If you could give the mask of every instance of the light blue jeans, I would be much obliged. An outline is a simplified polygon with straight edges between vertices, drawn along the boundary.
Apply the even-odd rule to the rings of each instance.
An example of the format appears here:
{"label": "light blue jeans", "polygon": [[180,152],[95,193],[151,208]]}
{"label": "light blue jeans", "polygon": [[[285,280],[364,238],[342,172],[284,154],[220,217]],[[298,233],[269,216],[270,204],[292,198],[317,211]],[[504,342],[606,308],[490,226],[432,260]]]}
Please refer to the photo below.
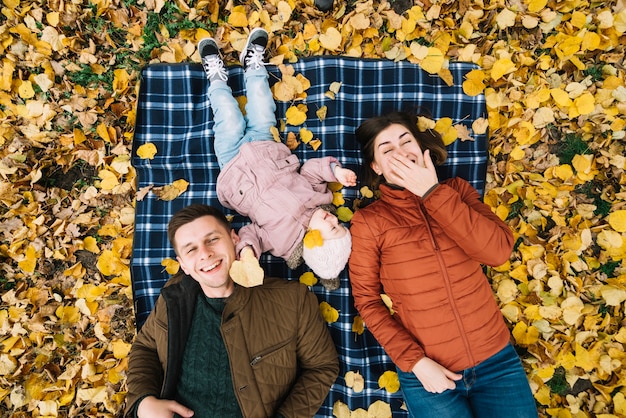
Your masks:
{"label": "light blue jeans", "polygon": [[245,116],[241,112],[238,104],[233,96],[231,88],[226,82],[219,80],[212,82],[208,89],[209,98],[214,117],[214,149],[221,169],[236,156],[241,146],[248,142],[260,140],[274,140],[269,128],[276,125],[276,118],[275,114],[276,106],[269,86],[267,70],[263,67],[257,70],[251,69],[244,73],[244,78],[247,100]]}
{"label": "light blue jeans", "polygon": [[398,375],[405,402],[411,417],[416,418],[536,418],[538,414],[535,402],[524,370],[520,360],[512,345],[508,344],[504,349],[474,367],[462,371],[463,378],[456,382],[456,388],[439,394],[427,392],[420,382],[412,372],[403,372],[398,369]]}

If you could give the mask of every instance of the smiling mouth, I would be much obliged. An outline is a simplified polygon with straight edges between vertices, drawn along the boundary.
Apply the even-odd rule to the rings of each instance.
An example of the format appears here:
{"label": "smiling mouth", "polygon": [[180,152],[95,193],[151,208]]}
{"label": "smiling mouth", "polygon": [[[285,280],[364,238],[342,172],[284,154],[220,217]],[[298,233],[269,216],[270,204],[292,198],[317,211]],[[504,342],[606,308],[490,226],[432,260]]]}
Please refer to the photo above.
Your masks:
{"label": "smiling mouth", "polygon": [[209,272],[213,270],[219,266],[220,264],[221,266],[221,261],[220,261],[208,266],[204,266],[201,268],[200,269],[201,272]]}

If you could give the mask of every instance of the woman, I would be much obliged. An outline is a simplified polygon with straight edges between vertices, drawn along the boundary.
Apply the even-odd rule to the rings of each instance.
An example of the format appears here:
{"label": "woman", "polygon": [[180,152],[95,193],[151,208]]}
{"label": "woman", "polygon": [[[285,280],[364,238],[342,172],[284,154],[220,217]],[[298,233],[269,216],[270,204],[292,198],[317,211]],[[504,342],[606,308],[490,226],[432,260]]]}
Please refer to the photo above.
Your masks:
{"label": "woman", "polygon": [[[447,153],[439,135],[431,130],[419,132],[417,115],[396,112],[366,120],[355,132],[361,148],[366,180],[374,187],[379,184],[380,199],[355,213],[351,223],[353,248],[349,263],[350,280],[356,307],[370,331],[384,348],[396,366],[407,408],[413,417],[461,418],[468,417],[537,417],[537,410],[522,364],[510,342],[510,336],[481,265],[498,266],[507,260],[513,248],[513,236],[509,228],[481,201],[479,193],[464,179],[455,178],[439,182],[434,165],[444,163]],[[392,310],[387,309],[381,298],[383,292],[392,300]]]}

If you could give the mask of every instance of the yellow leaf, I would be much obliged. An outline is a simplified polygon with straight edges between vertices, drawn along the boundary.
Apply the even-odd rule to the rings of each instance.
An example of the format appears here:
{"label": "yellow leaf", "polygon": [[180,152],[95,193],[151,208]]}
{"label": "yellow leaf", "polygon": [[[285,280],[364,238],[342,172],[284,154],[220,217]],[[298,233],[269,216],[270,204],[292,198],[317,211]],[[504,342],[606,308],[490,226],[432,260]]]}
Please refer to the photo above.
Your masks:
{"label": "yellow leaf", "polygon": [[137,154],[140,158],[145,159],[153,159],[156,154],[157,154],[157,150],[156,146],[152,143],[145,143],[138,147],[137,152]]}
{"label": "yellow leaf", "polygon": [[342,193],[340,192],[333,192],[333,202],[332,200],[333,205],[338,206],[340,206],[344,204],[345,202],[345,200]]}
{"label": "yellow leaf", "polygon": [[469,96],[476,96],[482,93],[486,86],[484,82],[485,76],[484,72],[480,70],[472,70],[465,75],[465,80],[462,84],[463,92]]}
{"label": "yellow leaf", "polygon": [[397,372],[391,371],[386,371],[379,377],[378,382],[380,388],[386,389],[388,393],[393,393],[397,392],[400,388],[400,383],[398,377]]}
{"label": "yellow leaf", "polygon": [[104,190],[112,190],[120,184],[116,174],[112,172],[107,169],[103,169],[98,172],[98,176],[101,180],[100,184],[100,188]]}
{"label": "yellow leaf", "polygon": [[420,132],[424,132],[431,129],[435,129],[436,125],[435,121],[427,117],[423,116],[418,116],[418,122],[417,127]]}
{"label": "yellow leaf", "polygon": [[320,121],[324,121],[327,115],[327,110],[328,110],[326,105],[323,106],[322,106],[316,111],[316,115]]}
{"label": "yellow leaf", "polygon": [[440,49],[431,46],[428,50],[427,55],[421,60],[420,65],[425,71],[431,74],[435,74],[439,72],[442,68],[445,59],[444,55]]}
{"label": "yellow leaf", "polygon": [[161,199],[165,201],[169,201],[176,198],[186,191],[189,185],[187,181],[183,179],[175,180],[171,185],[167,185],[159,188],[153,188],[153,192]]}
{"label": "yellow leaf", "polygon": [[373,197],[373,193],[369,188],[368,186],[362,186],[360,189],[360,193],[363,197],[367,198],[371,198]]}
{"label": "yellow leaf", "polygon": [[127,343],[122,340],[117,339],[112,341],[111,342],[111,347],[113,354],[116,359],[123,359],[127,357],[131,348],[131,344]]}
{"label": "yellow leaf", "polygon": [[364,334],[363,333],[365,329],[364,323],[362,318],[360,315],[356,315],[354,319],[352,326],[352,332],[356,333],[358,335]]}
{"label": "yellow leaf", "polygon": [[306,120],[306,111],[303,111],[300,106],[290,106],[287,110],[285,114],[286,118],[286,122],[291,125],[296,126],[303,124]]}
{"label": "yellow leaf", "polygon": [[265,273],[260,264],[253,251],[249,250],[250,251],[242,251],[240,259],[233,262],[229,271],[230,275],[234,282],[244,287],[252,287],[261,285],[263,282]]}
{"label": "yellow leaf", "polygon": [[382,294],[380,295],[383,302],[390,312],[391,316],[392,315],[396,312],[393,309],[393,304],[391,299],[388,295],[384,294]]}
{"label": "yellow leaf", "polygon": [[310,142],[313,138],[313,132],[308,129],[304,128],[300,128],[299,133],[300,138],[302,142],[306,144]]}
{"label": "yellow leaf", "polygon": [[510,157],[514,160],[518,161],[523,159],[525,156],[525,152],[523,148],[519,146],[516,146],[510,153]]}
{"label": "yellow leaf", "polygon": [[106,142],[111,142],[111,140],[108,129],[104,123],[101,123],[96,127],[96,131],[101,138]]}
{"label": "yellow leaf", "polygon": [[73,306],[60,306],[56,309],[55,314],[59,319],[63,323],[71,324],[76,323],[80,320],[80,316],[79,309]]}
{"label": "yellow leaf", "polygon": [[27,273],[34,273],[35,268],[37,263],[38,256],[38,252],[33,245],[29,245],[26,250],[24,254],[25,258],[21,261],[17,263],[20,269]]}
{"label": "yellow leaf", "polygon": [[100,248],[98,246],[97,241],[94,237],[90,236],[87,236],[83,241],[84,249],[92,253],[97,254],[100,252]]}
{"label": "yellow leaf", "polygon": [[180,264],[175,260],[170,258],[166,258],[161,261],[161,265],[165,268],[165,270],[168,274],[173,275],[177,273],[180,269]]}
{"label": "yellow leaf", "polygon": [[472,124],[472,129],[476,135],[481,135],[486,133],[489,126],[489,123],[487,119],[483,118],[477,118]]}
{"label": "yellow leaf", "polygon": [[554,100],[557,105],[561,107],[567,107],[571,106],[572,102],[572,101],[567,93],[563,90],[559,88],[553,88],[551,89],[550,90],[550,94]]}
{"label": "yellow leaf", "polygon": [[311,272],[304,272],[299,278],[299,282],[304,284],[307,286],[314,286],[318,281],[314,274]]}
{"label": "yellow leaf", "polygon": [[539,338],[539,332],[537,328],[533,326],[528,327],[524,322],[518,322],[512,331],[512,334],[518,345],[525,346],[533,344],[537,342]]}
{"label": "yellow leaf", "polygon": [[26,81],[22,81],[18,89],[18,93],[21,98],[24,99],[30,99],[34,97],[35,93],[31,82],[27,80]]}
{"label": "yellow leaf", "polygon": [[515,69],[515,65],[510,58],[501,58],[496,61],[493,65],[491,72],[491,76],[494,81],[496,81],[501,78],[506,74],[514,70]]}
{"label": "yellow leaf", "polygon": [[365,383],[362,375],[358,372],[348,371],[345,375],[344,379],[347,387],[351,388],[355,393],[359,393],[363,391]]}
{"label": "yellow leaf", "polygon": [[339,400],[337,400],[333,405],[333,417],[338,418],[351,418],[351,412],[349,408],[346,404]]}
{"label": "yellow leaf", "polygon": [[337,29],[333,27],[329,27],[324,33],[319,36],[319,40],[323,48],[332,51],[336,51],[340,47],[342,40],[341,33]]}
{"label": "yellow leaf", "polygon": [[314,139],[310,141],[308,145],[315,151],[321,146],[321,140],[317,139]]}
{"label": "yellow leaf", "polygon": [[117,69],[113,71],[114,77],[112,84],[114,91],[118,94],[122,94],[128,89],[129,85],[130,77],[128,73],[127,73],[125,69]]}
{"label": "yellow leaf", "polygon": [[607,220],[610,226],[616,231],[621,233],[626,232],[626,210],[622,209],[613,212],[609,214]]}
{"label": "yellow leaf", "polygon": [[246,12],[242,12],[233,10],[233,12],[229,15],[228,19],[228,23],[233,26],[236,27],[244,28],[248,26],[248,20],[245,13]]}
{"label": "yellow leaf", "polygon": [[547,4],[547,0],[528,0],[528,11],[532,13],[537,13],[544,9]]}
{"label": "yellow leaf", "polygon": [[454,142],[458,137],[458,131],[453,127],[452,123],[452,119],[448,117],[443,117],[437,121],[434,129],[441,134],[443,142],[447,146]]}
{"label": "yellow leaf", "polygon": [[85,284],[76,290],[76,298],[84,298],[88,302],[93,302],[100,298],[101,296],[105,294],[106,290],[106,285],[102,284],[97,286],[92,284]]}
{"label": "yellow leaf", "polygon": [[577,111],[573,113],[570,109],[570,116],[575,117],[581,115],[586,115],[591,113],[595,108],[595,100],[592,94],[587,91],[580,96],[574,99],[573,108]]}
{"label": "yellow leaf", "polygon": [[343,206],[342,206],[337,209],[337,218],[342,222],[348,222],[352,219],[354,212],[353,214],[352,210],[347,207]]}
{"label": "yellow leaf", "polygon": [[332,323],[337,321],[339,317],[339,312],[329,304],[325,301],[320,302],[320,309],[323,319],[328,323]]}
{"label": "yellow leaf", "polygon": [[368,406],[367,415],[368,418],[392,418],[392,413],[391,408],[389,404],[381,400],[378,400]]}
{"label": "yellow leaf", "polygon": [[303,242],[304,247],[310,249],[319,246],[323,246],[323,239],[320,231],[316,229],[308,231],[305,235]]}

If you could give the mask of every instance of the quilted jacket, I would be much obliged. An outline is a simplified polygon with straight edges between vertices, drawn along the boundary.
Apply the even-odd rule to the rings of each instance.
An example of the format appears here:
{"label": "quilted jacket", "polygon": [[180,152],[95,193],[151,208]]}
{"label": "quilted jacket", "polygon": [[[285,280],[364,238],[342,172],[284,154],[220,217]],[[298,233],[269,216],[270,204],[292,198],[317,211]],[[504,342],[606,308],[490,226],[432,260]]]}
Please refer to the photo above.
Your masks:
{"label": "quilted jacket", "polygon": [[216,190],[221,204],[251,219],[252,223],[244,226],[238,232],[240,240],[237,246],[237,253],[246,245],[252,246],[257,257],[267,251],[280,258],[288,259],[294,250],[302,241],[313,213],[319,206],[330,204],[333,199],[332,193],[327,186],[327,182],[337,182],[331,167],[332,163],[339,164],[334,157],[311,158],[300,166],[299,158],[288,149],[284,144],[273,141],[257,141],[243,145],[236,156],[221,170],[217,180]]}
{"label": "quilted jacket", "polygon": [[[235,393],[244,417],[268,418],[279,414],[285,417],[313,417],[326,397],[339,372],[338,356],[326,324],[321,317],[316,296],[303,285],[294,281],[266,278],[262,286],[247,288],[237,286],[227,301],[223,312],[221,331],[229,357]],[[201,289],[195,280],[185,274],[170,280],[163,289],[152,311],[137,336],[130,352],[126,416],[131,416],[136,402],[149,394],[164,399],[173,399],[181,369],[181,361],[193,315],[197,296]]]}
{"label": "quilted jacket", "polygon": [[[495,266],[503,264],[510,256],[513,245],[513,233],[481,200],[478,192],[465,180],[454,178],[438,185],[423,199],[406,190],[380,185],[381,198],[363,209],[356,211],[351,222],[353,248],[349,264],[350,280],[356,307],[368,328],[400,369],[408,373],[420,359],[426,356],[453,371],[460,371],[473,366],[495,354],[509,342],[510,336],[481,264]],[[391,298],[393,316],[381,299],[382,292]]]}

